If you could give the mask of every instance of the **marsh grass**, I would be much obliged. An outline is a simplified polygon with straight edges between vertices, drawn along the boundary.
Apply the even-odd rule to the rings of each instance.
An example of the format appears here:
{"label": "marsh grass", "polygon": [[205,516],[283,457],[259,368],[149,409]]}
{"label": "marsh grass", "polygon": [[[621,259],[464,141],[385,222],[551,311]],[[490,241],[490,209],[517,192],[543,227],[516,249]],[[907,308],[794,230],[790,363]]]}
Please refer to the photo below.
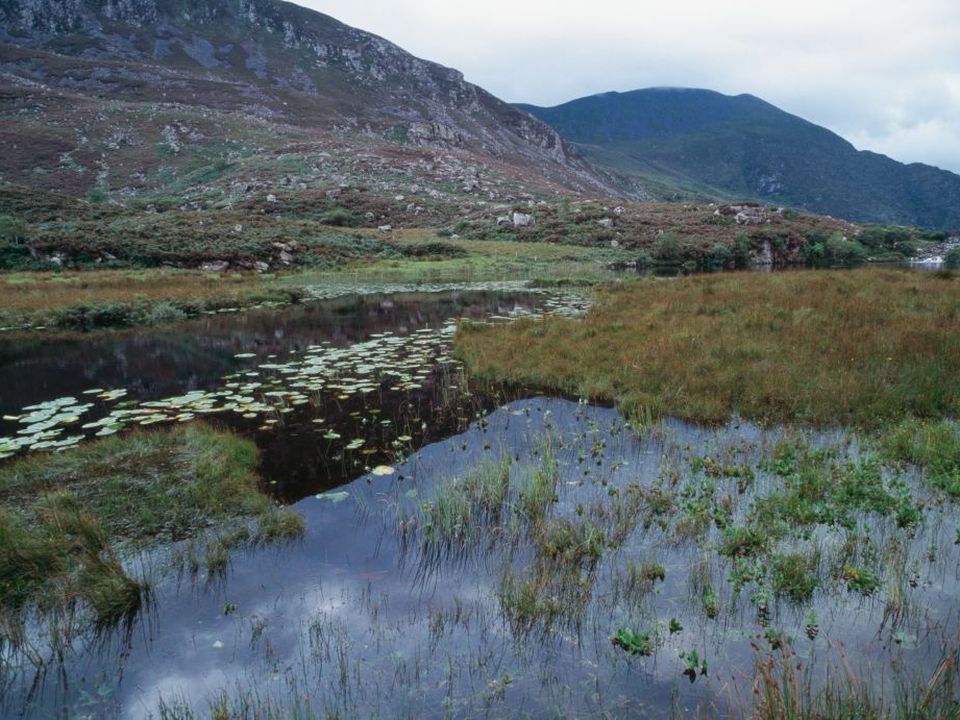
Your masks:
{"label": "marsh grass", "polygon": [[296,288],[281,288],[273,277],[234,273],[229,274],[168,270],[101,270],[88,272],[24,273],[0,276],[0,326],[42,325],[75,330],[86,330],[105,327],[136,326],[174,322],[197,316],[203,311],[231,307],[244,307],[265,302],[286,303],[299,301],[300,293]]}
{"label": "marsh grass", "polygon": [[884,692],[878,692],[884,682],[855,671],[842,652],[839,662],[828,668],[823,682],[816,682],[810,663],[796,655],[788,646],[779,651],[759,656],[755,667],[752,708],[739,710],[754,720],[956,720],[960,715],[960,703],[957,699],[958,659],[956,650],[947,652],[929,678],[920,679],[907,670]]}
{"label": "marsh grass", "polygon": [[955,499],[960,499],[960,423],[946,420],[935,422],[907,419],[892,429],[882,438],[881,445],[884,454],[890,461],[909,463],[921,468],[925,482],[948,494]]}
{"label": "marsh grass", "polygon": [[44,611],[82,599],[100,624],[132,616],[140,607],[147,585],[130,577],[117,556],[127,548],[143,547],[157,542],[197,537],[212,526],[245,516],[259,516],[260,525],[256,539],[243,525],[223,533],[209,545],[206,563],[211,571],[225,568],[229,551],[245,540],[270,541],[297,536],[303,532],[303,519],[293,511],[278,509],[259,489],[256,448],[249,442],[198,423],[167,430],[136,432],[86,444],[69,452],[30,456],[0,467],[0,574],[0,613],[17,616],[33,605]]}
{"label": "marsh grass", "polygon": [[907,416],[948,417],[960,413],[960,280],[931,277],[923,273],[873,268],[848,272],[830,271],[743,275],[731,274],[626,283],[598,291],[594,307],[583,321],[552,318],[492,326],[462,323],[456,337],[457,353],[476,380],[510,382],[593,398],[615,400],[632,420],[665,415],[700,421],[724,421],[734,415],[771,422],[851,423],[872,429]]}

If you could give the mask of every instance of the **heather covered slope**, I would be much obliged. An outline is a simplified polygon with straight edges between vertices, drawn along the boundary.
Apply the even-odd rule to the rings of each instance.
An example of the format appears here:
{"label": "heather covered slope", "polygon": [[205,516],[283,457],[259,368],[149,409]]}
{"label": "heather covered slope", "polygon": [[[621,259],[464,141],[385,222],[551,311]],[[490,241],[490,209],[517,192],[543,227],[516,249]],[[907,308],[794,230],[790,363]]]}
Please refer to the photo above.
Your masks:
{"label": "heather covered slope", "polygon": [[752,95],[727,96],[707,90],[654,88],[625,93],[609,93],[583,98],[552,108],[519,106],[551,124],[564,137],[576,142],[585,154],[599,164],[636,176],[649,188],[664,197],[698,195],[757,199],[860,222],[892,223],[946,229],[960,227],[960,176],[923,164],[903,164],[876,153],[860,151],[844,139],[826,129],[789,114]]}
{"label": "heather covered slope", "polygon": [[370,146],[425,147],[456,154],[473,173],[503,174],[537,190],[611,194],[613,187],[574,154],[550,127],[465,81],[459,72],[415,57],[383,39],[345,25],[325,15],[276,0],[201,0],[189,4],[167,0],[3,0],[0,4],[0,107],[3,119],[2,140],[13,151],[0,158],[0,171],[7,180],[80,194],[92,189],[129,194],[170,186],[175,193],[192,184],[229,174],[236,161],[256,156],[267,173],[281,154],[310,164],[331,140],[362,145],[359,151],[386,154]]}

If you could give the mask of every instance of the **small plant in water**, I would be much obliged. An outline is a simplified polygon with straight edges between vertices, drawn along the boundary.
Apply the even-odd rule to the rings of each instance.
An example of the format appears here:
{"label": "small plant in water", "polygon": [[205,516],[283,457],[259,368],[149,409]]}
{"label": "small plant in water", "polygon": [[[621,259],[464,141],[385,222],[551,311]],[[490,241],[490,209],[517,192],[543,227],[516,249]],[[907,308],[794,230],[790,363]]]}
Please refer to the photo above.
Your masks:
{"label": "small plant in water", "polygon": [[702,660],[696,650],[680,651],[679,658],[685,662],[685,668],[682,673],[689,679],[691,683],[695,682],[698,676],[705,676],[708,671],[707,661],[704,657]]}
{"label": "small plant in water", "polygon": [[847,584],[849,590],[854,591],[866,596],[872,595],[880,588],[880,580],[876,574],[871,571],[866,569],[848,566],[843,569],[843,577]]}
{"label": "small plant in water", "polygon": [[705,591],[703,597],[703,606],[706,616],[710,619],[715,619],[719,613],[719,601],[713,588],[708,586]]}
{"label": "small plant in water", "polygon": [[769,643],[771,650],[779,650],[785,647],[788,643],[788,639],[782,630],[774,628],[769,628],[764,632],[764,637]]}
{"label": "small plant in water", "polygon": [[649,633],[638,633],[626,628],[621,628],[616,633],[611,640],[612,644],[622,649],[632,655],[637,655],[648,656],[652,654],[655,648],[655,641]]}
{"label": "small plant in water", "polygon": [[682,632],[683,628],[682,624],[675,618],[671,618],[669,622],[669,633],[672,635],[677,633]]}
{"label": "small plant in water", "polygon": [[818,619],[815,611],[812,607],[808,612],[806,618],[806,631],[807,637],[811,640],[815,640],[819,633]]}

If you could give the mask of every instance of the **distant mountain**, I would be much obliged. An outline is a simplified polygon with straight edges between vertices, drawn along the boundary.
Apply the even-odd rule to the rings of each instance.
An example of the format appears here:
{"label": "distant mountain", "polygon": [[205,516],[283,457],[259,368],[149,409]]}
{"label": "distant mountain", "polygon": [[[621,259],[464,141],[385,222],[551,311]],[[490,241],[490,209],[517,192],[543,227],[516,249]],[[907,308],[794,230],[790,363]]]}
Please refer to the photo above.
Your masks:
{"label": "distant mountain", "polygon": [[858,221],[916,225],[944,229],[960,228],[960,176],[923,164],[902,164],[882,155],[857,149],[841,137],[750,95],[728,96],[704,89],[653,88],[624,93],[613,92],[587,97],[550,108],[517,105],[549,124],[596,163],[638,179],[647,189],[666,199],[694,196],[750,198]]}
{"label": "distant mountain", "polygon": [[[389,166],[391,153],[369,148],[376,143],[456,151],[458,162],[474,171],[459,173],[455,182],[473,183],[483,168],[544,189],[609,194],[616,191],[566,145],[552,128],[464,80],[460,72],[415,57],[380,37],[350,27],[320,13],[275,0],[0,0],[0,141],[7,150],[0,155],[0,174],[6,180],[76,193],[98,190],[131,193],[158,186],[168,170],[195,172],[202,158],[228,164],[251,152],[272,163],[278,153],[309,155],[323,148],[307,146],[321,139],[360,144],[354,153],[343,153],[345,163],[372,153]],[[421,158],[424,164],[437,164],[442,154]]]}

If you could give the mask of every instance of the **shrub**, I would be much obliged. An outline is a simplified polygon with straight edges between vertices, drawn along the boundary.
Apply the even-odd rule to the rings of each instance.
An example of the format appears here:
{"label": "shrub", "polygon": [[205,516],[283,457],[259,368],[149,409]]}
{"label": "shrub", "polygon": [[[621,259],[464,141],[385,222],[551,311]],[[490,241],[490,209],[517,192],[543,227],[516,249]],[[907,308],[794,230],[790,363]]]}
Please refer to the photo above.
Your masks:
{"label": "shrub", "polygon": [[353,227],[362,224],[359,218],[345,208],[339,207],[335,207],[319,215],[316,221],[326,225],[344,227]]}
{"label": "shrub", "polygon": [[960,270],[960,247],[955,247],[947,252],[944,258],[945,268],[951,270]]}

